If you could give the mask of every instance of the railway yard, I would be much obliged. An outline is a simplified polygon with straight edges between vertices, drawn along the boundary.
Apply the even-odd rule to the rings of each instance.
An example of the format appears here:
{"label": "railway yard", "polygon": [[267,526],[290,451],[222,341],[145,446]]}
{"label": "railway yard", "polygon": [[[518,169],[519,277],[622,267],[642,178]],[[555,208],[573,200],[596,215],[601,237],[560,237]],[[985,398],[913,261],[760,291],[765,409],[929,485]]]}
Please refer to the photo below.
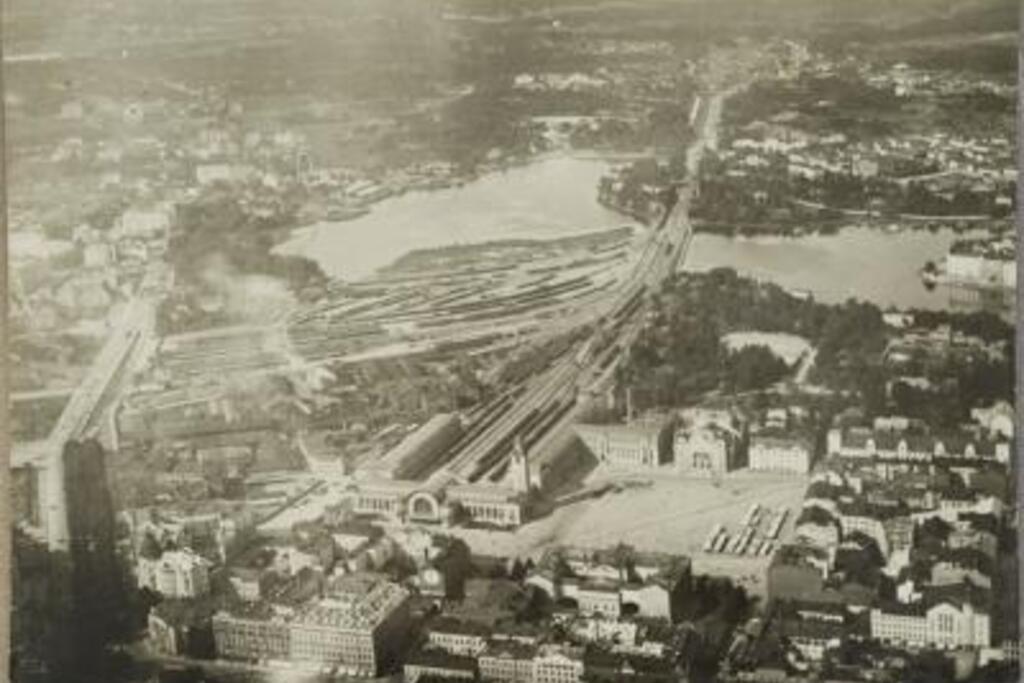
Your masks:
{"label": "railway yard", "polygon": [[[528,454],[533,482],[550,493],[577,484],[586,472],[564,456],[572,438],[568,427],[606,393],[619,358],[645,324],[646,298],[681,266],[693,235],[688,213],[694,186],[680,182],[661,222],[648,229],[625,227],[544,241],[512,240],[412,252],[364,281],[333,283],[327,296],[316,304],[277,316],[278,324],[261,327],[233,327],[165,337],[126,406],[162,404],[195,420],[195,412],[216,412],[210,428],[237,429],[237,415],[247,408],[224,408],[217,394],[227,397],[258,376],[283,377],[293,388],[264,397],[272,404],[310,397],[300,408],[310,415],[308,431],[333,430],[332,443],[343,444],[351,463],[360,468],[395,446],[399,437],[437,412],[457,410],[463,431],[422,477],[438,488],[457,483],[501,486],[514,448],[521,447]],[[686,155],[688,168],[694,173],[717,125],[725,92],[698,99],[690,122],[701,133]],[[193,393],[201,387],[202,399],[159,401],[165,392]],[[478,394],[464,401],[454,394],[472,383]],[[457,378],[460,365],[472,378]],[[436,397],[451,394],[447,406]],[[445,383],[458,389],[436,391]],[[143,414],[137,422],[149,425]]]}
{"label": "railway yard", "polygon": [[287,330],[291,349],[308,362],[323,362],[386,354],[404,355],[414,350],[487,352],[516,344],[542,331],[566,330],[595,309],[624,278],[633,259],[634,232],[627,228],[546,242],[503,242],[414,253],[369,280],[357,283],[338,283],[325,303],[292,316]]}
{"label": "railway yard", "polygon": [[288,368],[360,362],[428,354],[443,355],[456,352],[478,355],[505,351],[541,334],[549,336],[568,330],[588,318],[624,278],[635,255],[636,235],[631,227],[552,241],[515,241],[414,253],[365,281],[335,283],[324,303],[293,313],[283,325],[262,327],[228,327],[164,338],[153,369],[168,381],[187,383],[237,373],[277,372]]}

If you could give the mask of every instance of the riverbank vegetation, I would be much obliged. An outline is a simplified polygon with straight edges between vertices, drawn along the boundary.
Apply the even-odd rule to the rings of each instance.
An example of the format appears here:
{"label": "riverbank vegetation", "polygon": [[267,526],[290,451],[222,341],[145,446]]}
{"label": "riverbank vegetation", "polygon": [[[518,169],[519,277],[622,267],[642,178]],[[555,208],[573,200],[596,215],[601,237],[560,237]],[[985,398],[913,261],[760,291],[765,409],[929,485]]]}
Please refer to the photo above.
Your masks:
{"label": "riverbank vegetation", "polygon": [[[166,257],[175,271],[176,285],[172,293],[161,302],[158,311],[158,332],[163,335],[243,322],[290,297],[300,301],[311,301],[323,293],[327,279],[317,263],[301,257],[276,254],[272,252],[281,232],[293,225],[295,206],[284,204],[269,215],[250,212],[237,197],[214,190],[196,201],[179,207]],[[266,299],[265,307],[259,300]]]}
{"label": "riverbank vegetation", "polygon": [[[734,270],[722,268],[701,274],[680,275],[651,301],[650,322],[628,352],[616,376],[620,389],[629,387],[648,404],[666,407],[697,403],[713,392],[739,393],[764,389],[785,378],[792,370],[766,347],[750,346],[742,352],[730,354],[721,341],[727,333],[752,330],[793,334],[808,339],[817,352],[806,381],[835,396],[849,397],[847,402],[870,416],[901,414],[922,418],[938,427],[967,421],[971,408],[1001,400],[1012,401],[1013,353],[1013,328],[993,314],[913,311],[914,333],[897,330],[886,323],[883,311],[874,304],[852,300],[833,306],[792,295],[779,286],[740,277]],[[914,349],[913,363],[895,363],[887,352],[895,344]],[[928,345],[929,334],[943,338],[944,330],[956,335],[957,346],[949,351],[942,344]]]}

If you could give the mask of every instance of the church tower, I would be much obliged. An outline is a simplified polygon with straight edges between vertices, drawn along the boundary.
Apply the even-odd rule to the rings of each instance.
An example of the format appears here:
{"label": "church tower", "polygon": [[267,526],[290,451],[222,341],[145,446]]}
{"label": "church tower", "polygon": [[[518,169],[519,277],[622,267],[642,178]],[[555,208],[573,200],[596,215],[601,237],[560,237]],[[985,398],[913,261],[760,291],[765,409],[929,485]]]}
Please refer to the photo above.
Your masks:
{"label": "church tower", "polygon": [[513,489],[518,493],[526,493],[530,490],[531,484],[531,479],[528,459],[526,451],[522,441],[521,436],[517,435],[514,444],[514,448],[508,470],[507,476]]}

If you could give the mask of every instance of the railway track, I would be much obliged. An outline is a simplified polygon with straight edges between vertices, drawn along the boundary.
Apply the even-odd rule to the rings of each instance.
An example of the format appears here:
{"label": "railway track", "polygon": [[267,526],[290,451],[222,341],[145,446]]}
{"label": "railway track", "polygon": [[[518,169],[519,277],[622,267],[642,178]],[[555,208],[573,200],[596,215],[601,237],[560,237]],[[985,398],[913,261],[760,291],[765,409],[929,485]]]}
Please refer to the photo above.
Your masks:
{"label": "railway track", "polygon": [[580,310],[552,327],[560,332],[599,321],[592,336],[569,349],[547,370],[528,379],[526,388],[514,404],[475,438],[468,439],[449,462],[446,472],[451,476],[468,481],[499,480],[505,469],[515,441],[521,439],[533,464],[542,470],[555,455],[554,445],[578,416],[583,405],[579,395],[597,392],[610,381],[623,351],[634,341],[643,328],[646,296],[674,275],[684,260],[692,241],[693,231],[689,218],[695,178],[705,149],[714,142],[725,92],[701,98],[691,114],[700,127],[700,135],[687,151],[687,179],[676,185],[677,200],[658,227],[652,231],[635,265],[611,301]]}

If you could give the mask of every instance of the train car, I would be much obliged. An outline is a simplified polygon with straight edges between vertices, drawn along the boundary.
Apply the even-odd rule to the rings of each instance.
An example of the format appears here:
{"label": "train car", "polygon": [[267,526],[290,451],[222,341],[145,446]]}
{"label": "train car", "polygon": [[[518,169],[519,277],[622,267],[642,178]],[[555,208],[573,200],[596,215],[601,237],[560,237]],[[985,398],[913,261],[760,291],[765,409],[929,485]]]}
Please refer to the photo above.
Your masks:
{"label": "train car", "polygon": [[745,554],[746,549],[748,546],[752,537],[752,532],[748,530],[744,533],[742,537],[741,542],[737,548],[736,554],[740,555]]}
{"label": "train car", "polygon": [[745,527],[750,525],[751,521],[758,511],[760,507],[758,503],[752,503],[748,510],[744,516],[742,524]]}
{"label": "train car", "polygon": [[594,345],[594,338],[591,338],[582,344],[574,359],[574,364],[578,367],[584,367],[590,359],[590,355]]}
{"label": "train car", "polygon": [[729,536],[728,533],[723,532],[719,537],[714,547],[714,552],[719,553],[724,551],[729,540]]}
{"label": "train car", "polygon": [[751,545],[755,545],[757,541],[756,534],[756,529],[748,529],[748,536],[747,547],[748,549]]}
{"label": "train car", "polygon": [[737,555],[743,555],[747,553],[747,551],[751,544],[752,538],[752,534],[745,534],[739,548],[737,550]]}
{"label": "train car", "polygon": [[766,542],[764,547],[761,551],[762,556],[769,556],[774,548],[774,543],[770,540]]}
{"label": "train car", "polygon": [[770,530],[769,536],[773,539],[777,539],[788,516],[789,510],[786,508],[782,508],[777,518],[775,521]]}
{"label": "train car", "polygon": [[736,554],[737,551],[743,539],[743,534],[737,534],[727,546],[727,552],[730,554]]}
{"label": "train car", "polygon": [[739,544],[736,546],[735,554],[740,555],[745,554],[746,550],[749,545],[751,538],[749,533],[745,532],[745,533],[741,535]]}
{"label": "train car", "polygon": [[709,534],[702,548],[702,552],[708,553],[713,552],[714,547],[718,539],[718,534]]}

